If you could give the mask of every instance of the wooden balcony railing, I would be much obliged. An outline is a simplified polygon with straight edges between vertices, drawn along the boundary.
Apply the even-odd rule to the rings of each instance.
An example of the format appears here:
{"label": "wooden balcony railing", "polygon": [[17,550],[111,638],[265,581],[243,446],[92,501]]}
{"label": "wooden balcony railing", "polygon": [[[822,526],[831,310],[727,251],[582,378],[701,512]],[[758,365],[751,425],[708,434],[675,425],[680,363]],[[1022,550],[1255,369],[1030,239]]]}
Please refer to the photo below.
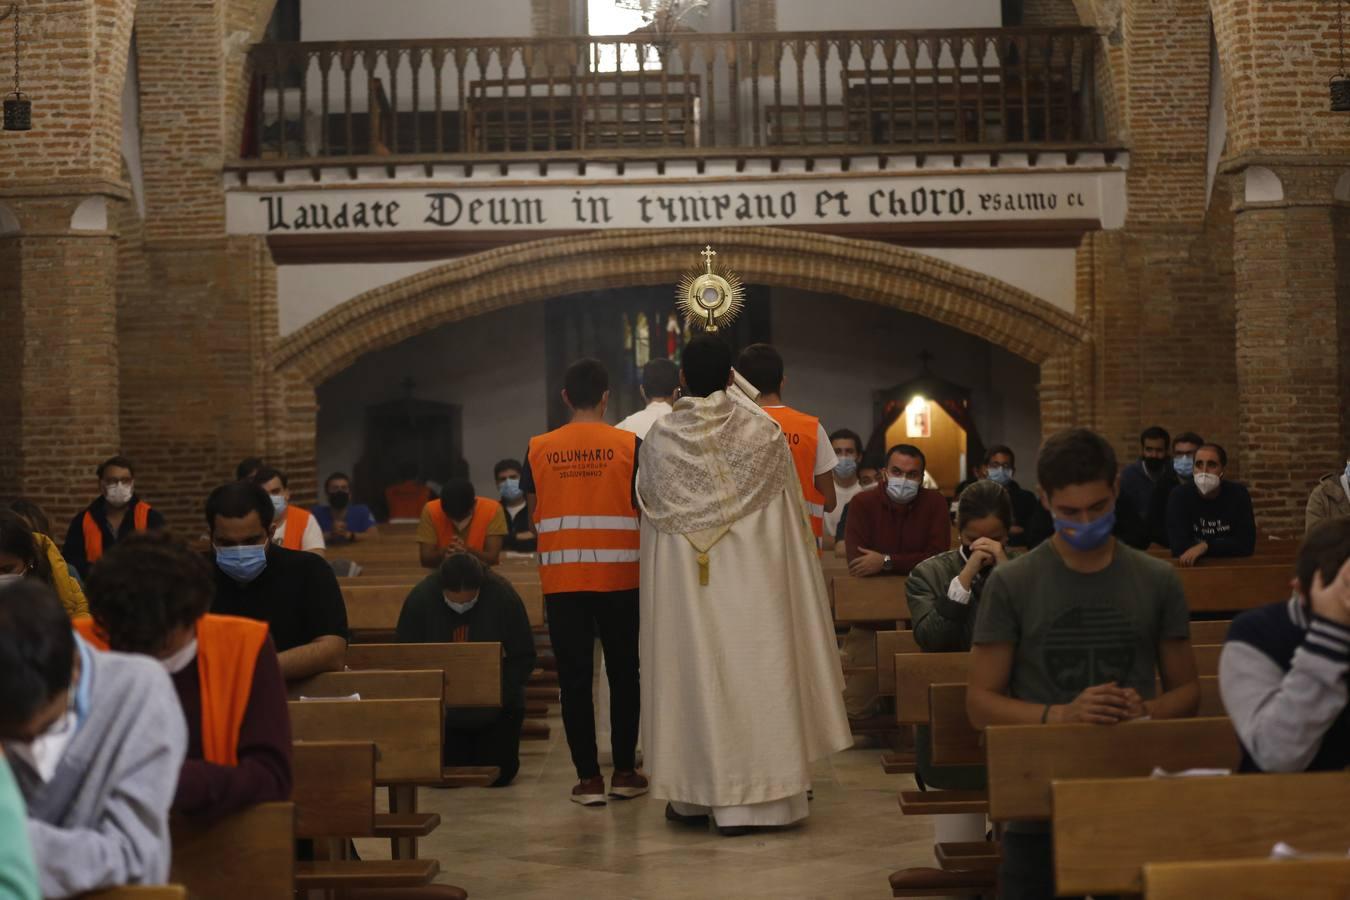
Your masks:
{"label": "wooden balcony railing", "polygon": [[378,156],[392,158],[693,148],[860,147],[895,148],[961,145],[1052,147],[1101,143],[1095,75],[1097,35],[1088,28],[926,31],[643,35],[554,39],[446,39],[258,44],[251,51],[253,81],[244,157],[300,161]]}

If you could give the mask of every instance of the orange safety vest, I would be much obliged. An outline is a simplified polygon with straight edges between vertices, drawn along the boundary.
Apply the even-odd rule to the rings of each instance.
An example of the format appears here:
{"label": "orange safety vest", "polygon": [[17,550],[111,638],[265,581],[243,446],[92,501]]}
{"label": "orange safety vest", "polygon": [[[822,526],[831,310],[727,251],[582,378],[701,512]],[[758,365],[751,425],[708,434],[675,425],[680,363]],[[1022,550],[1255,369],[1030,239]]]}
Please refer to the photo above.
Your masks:
{"label": "orange safety vest", "polygon": [[[91,512],[87,510],[84,514],[82,522],[82,528],[84,539],[86,561],[91,565],[101,558],[104,551],[103,530],[93,516]],[[148,515],[151,508],[149,504],[138,500],[132,510],[134,531],[146,531],[148,526]]]}
{"label": "orange safety vest", "polygon": [[[488,527],[501,509],[501,503],[488,498],[477,497],[466,537],[464,542],[469,548],[482,552],[485,548]],[[435,528],[437,536],[437,549],[443,549],[449,546],[457,534],[455,526],[443,509],[439,499],[428,502],[425,508]]]}
{"label": "orange safety vest", "polygon": [[573,423],[530,440],[527,456],[536,491],[535,521],[542,593],[547,594],[589,591],[606,592],[637,589],[639,582],[638,566],[640,542],[639,515],[633,505],[632,486],[636,463],[636,436],[603,423]]}
{"label": "orange safety vest", "polygon": [[[203,757],[207,762],[224,766],[236,766],[240,731],[249,700],[258,656],[269,634],[268,624],[256,620],[208,613],[198,620],[196,627],[198,644],[197,659],[201,692]],[[108,642],[91,617],[79,617],[72,622],[74,626],[89,643],[101,650],[109,650]]]}
{"label": "orange safety vest", "polygon": [[288,505],[284,514],[285,532],[282,541],[282,546],[287,549],[296,550],[303,550],[303,537],[312,516],[308,511],[300,507]]}
{"label": "orange safety vest", "polygon": [[789,447],[801,486],[812,528],[819,548],[822,542],[825,497],[816,487],[814,470],[819,438],[819,419],[787,407],[764,408],[764,411],[780,424]]}

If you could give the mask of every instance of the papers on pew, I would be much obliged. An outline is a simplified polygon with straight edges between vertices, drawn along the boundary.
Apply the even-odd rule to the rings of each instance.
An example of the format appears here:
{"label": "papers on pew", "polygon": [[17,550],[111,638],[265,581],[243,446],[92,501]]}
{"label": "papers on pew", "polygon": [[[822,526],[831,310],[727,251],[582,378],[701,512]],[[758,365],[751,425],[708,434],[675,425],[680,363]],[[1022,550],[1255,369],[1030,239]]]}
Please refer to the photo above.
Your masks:
{"label": "papers on pew", "polygon": [[1194,768],[1176,771],[1169,771],[1156,766],[1149,777],[1156,778],[1202,777],[1227,776],[1233,774],[1231,769],[1225,768]]}
{"label": "papers on pew", "polygon": [[[1316,859],[1341,858],[1335,855],[1326,853],[1314,854],[1302,853],[1286,843],[1281,841],[1276,843],[1270,853],[1270,859]],[[1346,857],[1350,857],[1350,851],[1346,851]]]}
{"label": "papers on pew", "polygon": [[349,695],[333,697],[332,696],[320,697],[301,696],[299,699],[302,701],[360,701],[361,697],[359,693],[353,693]]}

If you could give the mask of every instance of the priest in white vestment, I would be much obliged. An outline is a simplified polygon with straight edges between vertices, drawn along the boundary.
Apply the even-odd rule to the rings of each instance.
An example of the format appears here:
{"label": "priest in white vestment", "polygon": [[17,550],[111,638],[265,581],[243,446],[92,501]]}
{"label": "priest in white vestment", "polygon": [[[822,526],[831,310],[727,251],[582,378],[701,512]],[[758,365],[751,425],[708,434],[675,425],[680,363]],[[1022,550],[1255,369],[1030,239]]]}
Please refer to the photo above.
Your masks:
{"label": "priest in white vestment", "polygon": [[718,337],[704,336],[692,341],[683,354],[681,380],[685,396],[652,427],[640,450],[637,492],[641,511],[641,582],[642,746],[652,795],[669,800],[668,818],[701,823],[710,814],[723,834],[742,833],[749,827],[789,825],[807,817],[812,762],[853,744],[842,699],[843,679],[825,586],[802,494],[781,428],[732,383],[731,350]]}

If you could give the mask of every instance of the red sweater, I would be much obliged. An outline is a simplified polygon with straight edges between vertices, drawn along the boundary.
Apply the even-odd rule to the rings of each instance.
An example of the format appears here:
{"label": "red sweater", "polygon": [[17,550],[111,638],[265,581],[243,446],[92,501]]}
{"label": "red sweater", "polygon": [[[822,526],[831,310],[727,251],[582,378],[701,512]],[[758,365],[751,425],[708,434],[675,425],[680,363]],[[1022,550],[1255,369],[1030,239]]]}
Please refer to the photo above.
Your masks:
{"label": "red sweater", "polygon": [[892,572],[882,574],[904,575],[921,562],[951,548],[951,528],[947,501],[939,492],[931,489],[921,489],[915,499],[903,506],[890,500],[883,485],[878,485],[875,489],[864,491],[850,500],[845,537],[848,558],[851,562],[865,549],[892,556]]}

